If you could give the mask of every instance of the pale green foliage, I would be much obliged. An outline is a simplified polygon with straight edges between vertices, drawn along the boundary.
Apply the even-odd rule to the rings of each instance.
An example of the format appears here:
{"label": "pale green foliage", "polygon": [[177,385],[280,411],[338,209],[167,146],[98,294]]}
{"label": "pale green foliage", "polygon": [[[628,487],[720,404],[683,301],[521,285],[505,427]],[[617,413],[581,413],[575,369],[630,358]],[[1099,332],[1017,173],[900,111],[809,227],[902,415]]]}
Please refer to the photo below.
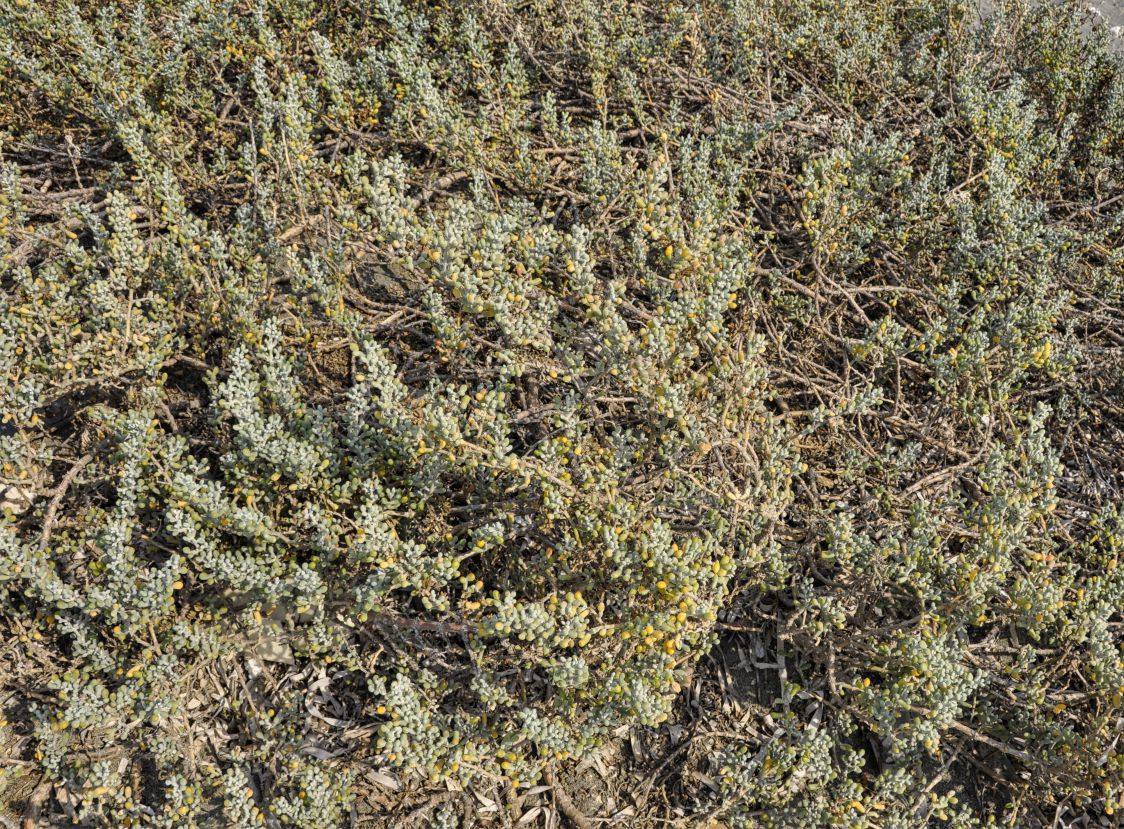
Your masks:
{"label": "pale green foliage", "polygon": [[[547,765],[588,756],[626,734],[690,727],[691,748],[648,778],[635,820],[660,820],[651,783],[680,814],[748,827],[1036,825],[1042,815],[1112,815],[1124,796],[1124,755],[1117,751],[1124,682],[1118,612],[1124,598],[1122,478],[1124,76],[1102,28],[1084,36],[1072,7],[1007,3],[985,24],[953,0],[710,0],[694,4],[583,0],[442,4],[384,0],[365,9],[295,0],[78,5],[37,0],[0,0],[0,494],[32,502],[0,520],[0,611],[5,709],[27,763],[53,783],[52,816],[86,825],[343,827],[372,769],[420,782],[531,787]],[[732,647],[772,676],[743,715],[693,692]],[[1002,772],[970,797],[955,787],[976,761]],[[426,817],[436,827],[459,825],[452,806]]]}

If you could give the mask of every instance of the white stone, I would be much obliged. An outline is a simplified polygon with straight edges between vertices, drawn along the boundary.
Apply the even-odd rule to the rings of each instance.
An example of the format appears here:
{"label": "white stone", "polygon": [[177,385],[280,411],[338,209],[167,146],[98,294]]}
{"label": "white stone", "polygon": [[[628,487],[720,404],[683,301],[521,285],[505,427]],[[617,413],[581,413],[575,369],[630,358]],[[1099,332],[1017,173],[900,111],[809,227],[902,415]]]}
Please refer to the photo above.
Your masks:
{"label": "white stone", "polygon": [[29,487],[22,487],[14,485],[0,485],[0,511],[9,510],[14,514],[21,514],[31,507],[36,497],[35,491]]}

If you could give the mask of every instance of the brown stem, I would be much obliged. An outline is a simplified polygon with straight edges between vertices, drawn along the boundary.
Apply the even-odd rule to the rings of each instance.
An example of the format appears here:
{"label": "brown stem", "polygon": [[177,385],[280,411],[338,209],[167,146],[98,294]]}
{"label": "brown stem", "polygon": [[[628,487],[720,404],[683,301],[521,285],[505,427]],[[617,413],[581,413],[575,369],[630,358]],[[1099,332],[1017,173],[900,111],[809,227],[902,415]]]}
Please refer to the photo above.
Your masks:
{"label": "brown stem", "polygon": [[54,490],[45,514],[38,547],[41,552],[47,548],[54,525],[58,508],[68,488],[78,474],[93,458],[92,453],[88,453],[77,460],[68,471]]}
{"label": "brown stem", "polygon": [[552,768],[548,765],[544,770],[544,776],[548,784],[552,787],[554,797],[560,811],[576,829],[592,829],[592,824],[589,818],[578,809],[566,792],[559,784]]}

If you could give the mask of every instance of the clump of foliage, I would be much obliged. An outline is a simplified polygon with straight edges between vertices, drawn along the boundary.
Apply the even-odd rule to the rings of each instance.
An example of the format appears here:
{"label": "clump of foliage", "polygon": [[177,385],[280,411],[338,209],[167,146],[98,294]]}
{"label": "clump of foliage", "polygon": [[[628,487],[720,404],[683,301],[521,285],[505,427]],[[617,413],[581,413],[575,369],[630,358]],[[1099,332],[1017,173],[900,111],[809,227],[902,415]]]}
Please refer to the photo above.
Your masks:
{"label": "clump of foliage", "polygon": [[[375,773],[519,793],[630,733],[690,728],[690,750],[666,758],[710,785],[659,783],[683,826],[870,827],[1045,825],[1123,809],[1124,455],[1124,73],[1107,35],[1075,6],[1005,2],[990,18],[955,0],[705,0],[699,3],[574,0],[357,4],[278,0],[106,3],[0,0],[0,625],[11,777],[41,780],[24,811],[92,826],[344,827]],[[689,691],[712,648],[743,636],[777,683],[733,726]],[[635,823],[670,817],[640,798]]]}

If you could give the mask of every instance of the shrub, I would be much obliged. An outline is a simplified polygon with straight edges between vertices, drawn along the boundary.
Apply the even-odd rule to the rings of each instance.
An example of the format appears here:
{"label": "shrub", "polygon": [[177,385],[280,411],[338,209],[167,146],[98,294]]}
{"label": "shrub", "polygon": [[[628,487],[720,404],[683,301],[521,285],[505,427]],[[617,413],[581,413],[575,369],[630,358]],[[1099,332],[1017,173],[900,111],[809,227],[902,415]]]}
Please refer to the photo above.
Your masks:
{"label": "shrub", "polygon": [[[624,735],[688,727],[693,750],[666,759],[713,786],[664,785],[680,818],[742,826],[1036,825],[1114,813],[1124,795],[1124,766],[1117,751],[1124,678],[1120,652],[1121,552],[1121,195],[1124,77],[1103,25],[1086,34],[1075,6],[1004,3],[990,19],[953,0],[636,3],[602,0],[434,4],[384,0],[367,10],[293,0],[79,5],[45,0],[0,2],[0,409],[4,519],[0,526],[0,606],[7,714],[21,762],[10,775],[45,780],[49,795],[22,808],[89,826],[344,826],[371,770],[420,781],[526,792],[556,765],[593,758]],[[736,725],[718,704],[683,693],[708,670],[705,655],[751,637],[778,684]],[[957,783],[975,763],[995,779],[966,793]],[[637,797],[636,823],[670,816]],[[434,825],[456,825],[457,811],[443,807]]]}

